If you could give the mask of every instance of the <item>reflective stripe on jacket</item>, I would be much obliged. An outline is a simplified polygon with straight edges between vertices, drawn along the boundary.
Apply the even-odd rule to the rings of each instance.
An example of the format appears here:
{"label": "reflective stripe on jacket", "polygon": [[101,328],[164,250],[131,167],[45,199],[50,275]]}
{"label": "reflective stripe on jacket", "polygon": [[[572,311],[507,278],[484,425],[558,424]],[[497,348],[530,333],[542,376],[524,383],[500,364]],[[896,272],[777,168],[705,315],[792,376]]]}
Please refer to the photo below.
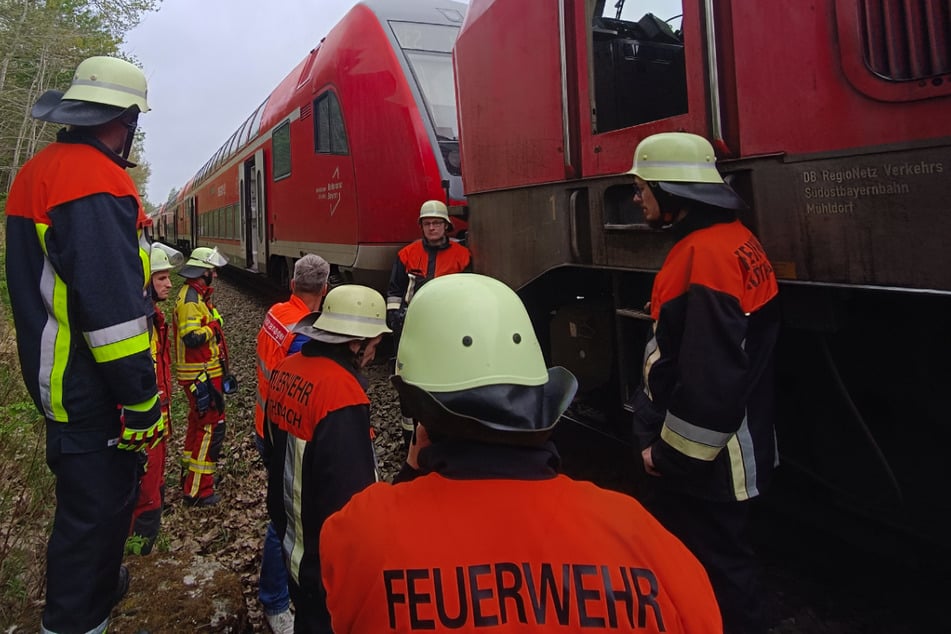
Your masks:
{"label": "reflective stripe on jacket", "polygon": [[[200,279],[188,279],[178,293],[173,320],[175,366],[176,378],[181,383],[192,381],[205,370],[210,377],[220,377],[223,373],[220,358],[220,350],[214,335],[214,331],[209,325],[214,319],[214,308],[210,300],[211,289]],[[199,345],[191,346],[185,345],[184,339],[190,335],[201,341]]]}
{"label": "reflective stripe on jacket", "polygon": [[6,206],[6,275],[16,329],[21,368],[26,385],[38,409],[49,419],[61,422],[100,417],[120,404],[143,411],[159,407],[150,352],[148,322],[153,306],[145,292],[149,277],[149,262],[141,230],[147,222],[134,183],[118,161],[122,161],[92,137],[61,131],[57,142],[47,146],[22,167],[10,191]]}
{"label": "reflective stripe on jacket", "polygon": [[273,370],[267,396],[267,432],[265,443],[270,456],[267,501],[269,514],[281,539],[290,576],[307,592],[313,591],[321,584],[317,542],[325,518],[340,508],[353,495],[378,479],[374,451],[370,437],[369,400],[358,378],[344,366],[349,360],[312,355],[316,346],[310,342],[301,351],[286,358]]}
{"label": "reflective stripe on jacket", "polygon": [[653,334],[645,350],[643,371],[649,404],[635,416],[635,430],[643,443],[653,443],[652,458],[660,476],[658,484],[706,499],[724,501],[749,499],[759,494],[767,484],[776,459],[773,425],[773,381],[772,358],[779,327],[778,286],[771,264],[757,238],[737,220],[697,228],[678,241],[671,250],[654,282],[650,307],[654,322]]}
{"label": "reflective stripe on jacket", "polygon": [[263,424],[267,390],[271,372],[286,356],[296,337],[290,331],[298,321],[311,312],[304,302],[297,295],[292,295],[288,301],[275,304],[269,310],[258,334],[256,350],[257,356],[257,399],[255,405],[255,428],[258,436],[263,438],[264,432]]}

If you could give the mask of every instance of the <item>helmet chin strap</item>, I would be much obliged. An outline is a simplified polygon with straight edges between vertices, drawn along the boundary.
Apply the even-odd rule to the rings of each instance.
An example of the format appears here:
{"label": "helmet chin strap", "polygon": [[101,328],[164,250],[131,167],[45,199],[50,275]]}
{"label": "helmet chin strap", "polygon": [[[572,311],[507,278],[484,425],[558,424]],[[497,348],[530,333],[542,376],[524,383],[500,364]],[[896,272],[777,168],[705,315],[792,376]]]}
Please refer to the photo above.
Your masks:
{"label": "helmet chin strap", "polygon": [[685,213],[680,200],[676,197],[668,193],[655,184],[651,183],[651,190],[659,206],[661,218],[658,223],[659,227],[668,227],[681,220]]}
{"label": "helmet chin strap", "polygon": [[121,153],[120,154],[124,159],[128,160],[134,140],[137,127],[137,121],[130,122],[132,123],[125,122],[126,130],[126,135]]}

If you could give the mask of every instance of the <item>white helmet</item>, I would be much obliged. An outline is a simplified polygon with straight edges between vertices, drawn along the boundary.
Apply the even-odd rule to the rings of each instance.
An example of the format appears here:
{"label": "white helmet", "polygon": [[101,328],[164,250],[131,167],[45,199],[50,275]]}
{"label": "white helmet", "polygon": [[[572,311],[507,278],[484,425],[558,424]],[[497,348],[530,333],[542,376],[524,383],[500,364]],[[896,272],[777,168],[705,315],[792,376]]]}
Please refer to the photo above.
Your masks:
{"label": "white helmet", "polygon": [[219,253],[217,247],[197,247],[192,252],[184,267],[179,272],[180,276],[191,279],[200,277],[205,274],[208,270],[224,267],[228,264],[228,260],[223,254]]}
{"label": "white helmet", "polygon": [[386,325],[386,303],[381,294],[375,290],[365,286],[353,284],[345,284],[331,290],[323,300],[322,312],[314,313],[300,320],[292,332],[328,343],[341,343],[364,339],[371,339],[379,335],[392,332]]}
{"label": "white helmet", "polygon": [[527,311],[518,295],[502,282],[482,275],[459,273],[435,278],[422,287],[409,305],[396,359],[396,374],[390,380],[399,392],[403,411],[424,423],[428,430],[454,437],[501,444],[536,445],[546,441],[577,390],[577,381],[569,371],[560,367],[548,368]]}
{"label": "white helmet", "polygon": [[147,99],[147,83],[143,71],[126,60],[104,56],[93,56],[78,64],[69,88],[65,93],[55,90],[48,91],[39,98],[32,109],[31,114],[34,118],[60,124],[82,126],[97,126],[116,119],[134,106],[138,114],[149,111]]}
{"label": "white helmet", "polygon": [[446,221],[448,231],[452,231],[453,227],[448,212],[446,204],[438,200],[427,200],[421,205],[418,222],[421,223],[424,218],[437,218]]}
{"label": "white helmet", "polygon": [[183,254],[175,249],[161,243],[155,242],[150,245],[150,266],[152,274],[164,271],[168,271],[176,269],[182,266],[184,259]]}

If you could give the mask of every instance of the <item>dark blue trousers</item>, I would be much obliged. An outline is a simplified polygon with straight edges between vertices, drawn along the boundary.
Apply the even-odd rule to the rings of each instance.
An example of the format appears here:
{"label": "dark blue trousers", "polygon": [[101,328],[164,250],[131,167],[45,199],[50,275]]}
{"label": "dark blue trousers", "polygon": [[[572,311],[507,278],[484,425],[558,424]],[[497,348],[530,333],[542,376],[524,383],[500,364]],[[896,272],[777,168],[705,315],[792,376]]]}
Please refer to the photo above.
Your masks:
{"label": "dark blue trousers", "polygon": [[736,502],[714,502],[655,487],[644,499],[644,505],[667,529],[681,540],[706,569],[720,608],[724,626],[724,634],[765,634],[766,630],[759,585],[758,563],[753,550],[749,534],[750,501]]}
{"label": "dark blue trousers", "polygon": [[124,548],[138,491],[136,452],[117,449],[110,441],[118,437],[120,426],[118,410],[101,420],[64,423],[47,421],[47,463],[56,478],[56,511],[47,550],[47,590],[41,625],[46,631],[67,634],[77,634],[95,630],[106,621],[117,600],[117,585]]}

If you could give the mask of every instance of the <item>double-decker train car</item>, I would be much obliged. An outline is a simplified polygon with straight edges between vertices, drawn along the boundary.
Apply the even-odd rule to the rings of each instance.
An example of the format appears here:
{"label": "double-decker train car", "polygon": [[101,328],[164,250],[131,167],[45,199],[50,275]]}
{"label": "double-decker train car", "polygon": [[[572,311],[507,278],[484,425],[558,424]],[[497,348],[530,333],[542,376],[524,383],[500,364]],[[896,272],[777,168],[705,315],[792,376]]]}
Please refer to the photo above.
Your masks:
{"label": "double-decker train car", "polygon": [[[336,280],[356,281],[383,287],[398,248],[419,237],[418,211],[423,200],[445,200],[453,215],[462,215],[465,203],[462,191],[451,51],[468,5],[451,0],[367,0],[356,4],[279,84],[184,187],[170,207],[175,220],[164,240],[188,250],[197,245],[218,247],[234,266],[263,274],[284,283],[295,259],[310,251],[329,260]],[[466,228],[461,218],[454,223],[457,234]]]}
{"label": "double-decker train car", "polygon": [[643,311],[653,279],[671,245],[672,236],[649,228],[632,202],[633,182],[628,175],[637,142],[654,132],[687,131],[711,138],[726,176],[752,207],[740,219],[758,234],[780,278],[784,323],[778,350],[778,441],[787,496],[798,492],[809,502],[826,501],[862,526],[870,517],[878,535],[887,527],[948,552],[951,421],[951,334],[951,89],[951,4],[944,0],[814,0],[782,3],[739,0],[560,0],[472,0],[454,54],[470,245],[476,269],[518,288],[529,307],[551,362],[569,367],[580,379],[582,400],[571,414],[579,423],[621,443],[630,441],[628,399],[637,387],[649,319]]}

